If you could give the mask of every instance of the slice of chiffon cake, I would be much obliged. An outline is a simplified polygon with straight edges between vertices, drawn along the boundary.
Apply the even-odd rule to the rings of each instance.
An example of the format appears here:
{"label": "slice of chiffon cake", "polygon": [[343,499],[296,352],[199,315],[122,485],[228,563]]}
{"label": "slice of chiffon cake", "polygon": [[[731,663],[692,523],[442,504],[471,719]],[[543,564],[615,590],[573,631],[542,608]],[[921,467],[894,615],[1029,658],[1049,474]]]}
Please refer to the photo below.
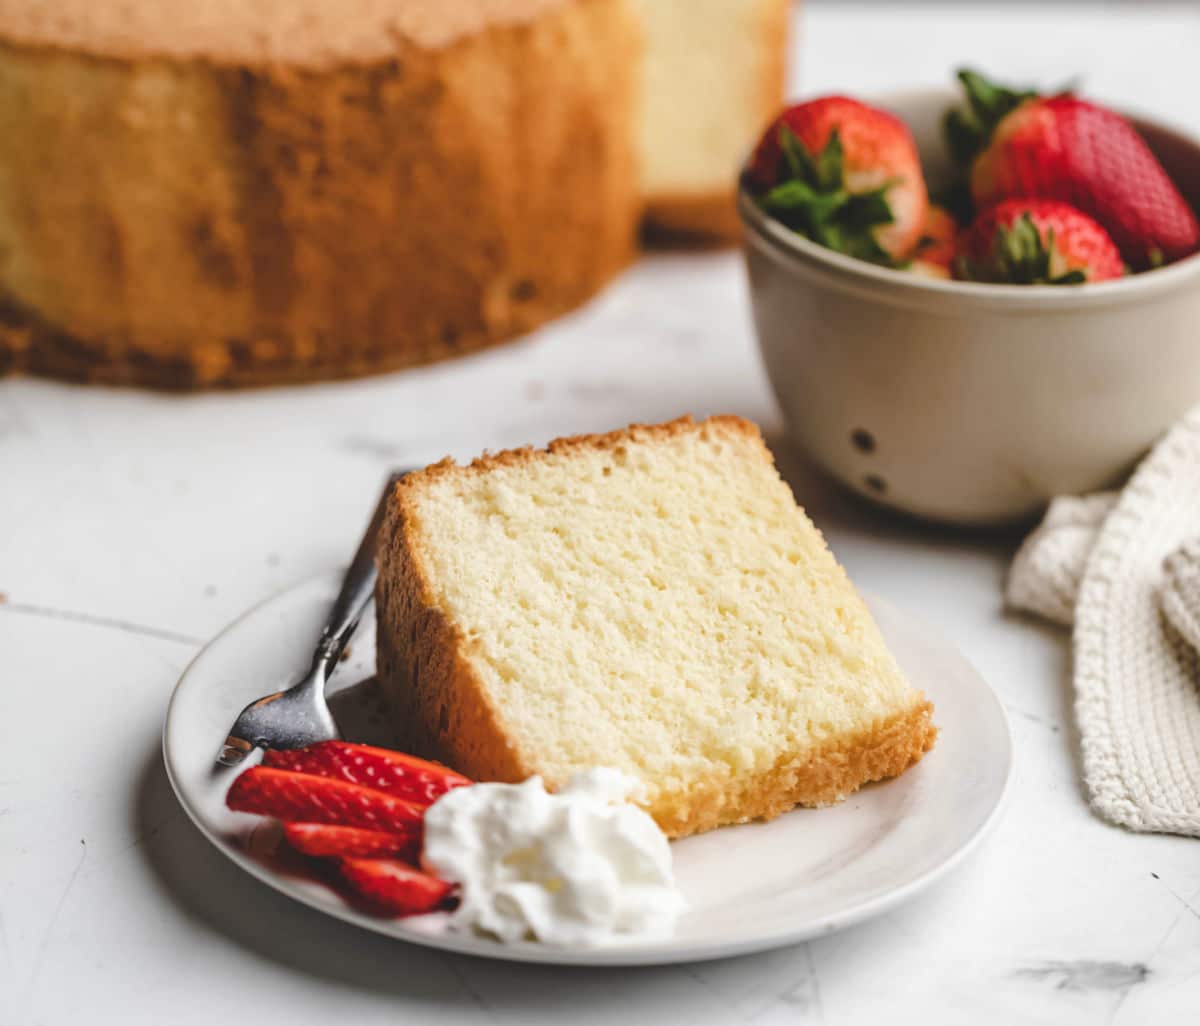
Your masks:
{"label": "slice of chiffon cake", "polygon": [[404,745],[479,780],[518,781],[539,773],[553,790],[582,768],[610,765],[642,781],[640,802],[668,834],[675,837],[841,799],[865,783],[897,775],[921,758],[935,740],[930,703],[904,679],[862,600],[778,474],[756,426],[733,416],[687,420],[553,442],[546,450],[525,449],[486,456],[465,467],[446,461],[404,478],[392,497],[381,542],[378,591],[378,670]]}

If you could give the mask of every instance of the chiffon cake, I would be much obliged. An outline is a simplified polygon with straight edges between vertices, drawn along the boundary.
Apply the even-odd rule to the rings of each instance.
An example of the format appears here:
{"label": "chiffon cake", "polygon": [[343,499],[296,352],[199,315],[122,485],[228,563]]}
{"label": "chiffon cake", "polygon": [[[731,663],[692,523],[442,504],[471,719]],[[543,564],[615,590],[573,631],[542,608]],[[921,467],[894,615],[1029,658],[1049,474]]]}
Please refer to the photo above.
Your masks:
{"label": "chiffon cake", "polygon": [[539,773],[553,790],[579,769],[611,765],[641,782],[637,800],[672,837],[838,801],[865,783],[897,775],[921,758],[936,739],[930,703],[907,682],[863,602],[776,470],[756,426],[733,416],[688,420],[554,441],[546,450],[525,449],[488,455],[465,467],[446,461],[405,477],[392,494],[380,544],[377,594],[379,675],[403,745],[480,780],[518,781]]}

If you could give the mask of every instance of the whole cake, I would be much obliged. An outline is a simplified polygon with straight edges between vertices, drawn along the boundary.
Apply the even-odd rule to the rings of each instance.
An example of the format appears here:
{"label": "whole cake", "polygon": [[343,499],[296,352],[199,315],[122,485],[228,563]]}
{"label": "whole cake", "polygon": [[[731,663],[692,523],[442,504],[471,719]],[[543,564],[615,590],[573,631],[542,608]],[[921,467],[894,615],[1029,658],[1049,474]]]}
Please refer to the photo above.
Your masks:
{"label": "whole cake", "polygon": [[0,369],[24,369],[82,380],[178,388],[273,383],[362,374],[443,358],[525,332],[589,297],[632,258],[640,206],[635,131],[640,85],[641,26],[624,0],[136,0],[56,0],[51,4],[0,2],[0,220]]}
{"label": "whole cake", "polygon": [[610,766],[642,782],[640,802],[671,837],[839,800],[868,781],[894,776],[919,759],[935,740],[930,704],[905,680],[866,607],[779,475],[756,427],[735,417],[718,417],[556,441],[545,451],[521,450],[484,457],[466,468],[446,461],[403,479],[392,498],[380,543],[378,596],[378,672],[406,747],[444,761],[473,779],[515,782],[539,773],[553,791],[580,769]]}

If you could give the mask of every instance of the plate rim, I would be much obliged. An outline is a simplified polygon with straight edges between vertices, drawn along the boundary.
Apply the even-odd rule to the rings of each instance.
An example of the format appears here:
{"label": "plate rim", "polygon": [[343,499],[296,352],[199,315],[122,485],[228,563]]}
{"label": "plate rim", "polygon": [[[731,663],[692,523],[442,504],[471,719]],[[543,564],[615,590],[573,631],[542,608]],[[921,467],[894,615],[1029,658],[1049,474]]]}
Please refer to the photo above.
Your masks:
{"label": "plate rim", "polygon": [[287,886],[276,872],[212,831],[178,777],[171,749],[171,729],[180,694],[206,653],[245,622],[291,594],[323,586],[336,593],[341,569],[314,573],[261,599],[212,635],[187,664],[173,688],[165,712],[161,735],[161,750],[167,777],[176,798],[192,823],[222,855],[279,894],[322,913],[396,941],[462,954],[510,962],[607,968],[693,963],[746,955],[796,944],[845,929],[882,914],[910,899],[956,869],[994,829],[1007,804],[1014,780],[1014,744],[1009,718],[998,695],[966,655],[922,620],[868,589],[858,589],[868,605],[888,610],[949,650],[968,665],[986,693],[1003,742],[1004,777],[989,813],[939,862],[908,881],[815,922],[810,921],[729,942],[711,941],[690,945],[673,937],[650,944],[629,943],[585,948],[565,948],[531,942],[508,944],[465,934],[426,931],[398,926],[398,920],[372,918],[349,907],[329,904],[300,889]]}

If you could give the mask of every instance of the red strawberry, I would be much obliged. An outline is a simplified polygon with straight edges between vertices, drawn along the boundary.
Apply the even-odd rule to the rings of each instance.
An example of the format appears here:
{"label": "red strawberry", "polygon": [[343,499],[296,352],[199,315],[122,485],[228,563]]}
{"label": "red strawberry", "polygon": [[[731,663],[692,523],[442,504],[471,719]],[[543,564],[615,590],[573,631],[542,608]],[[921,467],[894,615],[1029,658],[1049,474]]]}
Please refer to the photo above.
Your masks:
{"label": "red strawberry", "polygon": [[784,110],[766,130],[751,159],[745,178],[765,211],[789,227],[823,245],[843,253],[887,265],[906,256],[919,237],[928,197],[915,144],[906,125],[893,115],[840,95],[805,102]]}
{"label": "red strawberry", "polygon": [[951,277],[952,268],[958,252],[959,225],[952,215],[943,207],[931,203],[928,207],[920,238],[912,254],[912,261],[908,269],[923,276],[947,279]]}
{"label": "red strawberry", "polygon": [[427,806],[450,789],[469,784],[469,780],[441,765],[388,749],[339,741],[326,741],[298,750],[268,750],[264,757],[264,764],[271,767],[342,780],[376,789]]}
{"label": "red strawberry", "polygon": [[1073,284],[1117,278],[1125,272],[1119,251],[1110,237],[1098,223],[1070,205],[1054,200],[1015,199],[1005,201],[979,215],[963,236],[957,276],[973,280],[1020,284]]}
{"label": "red strawberry", "polygon": [[1098,221],[1116,242],[1127,262],[1138,270],[1181,258],[1200,249],[1200,222],[1167,173],[1133,126],[1117,113],[1069,94],[1045,97],[995,86],[976,74],[965,71],[958,74],[967,92],[969,110],[950,113],[945,126],[953,148],[962,156],[974,156],[970,176],[972,197],[980,208],[1007,197],[1024,196],[1058,199],[1071,204]]}
{"label": "red strawberry", "polygon": [[405,834],[420,829],[424,808],[374,789],[343,781],[303,774],[257,765],[245,771],[234,781],[227,795],[226,804],[232,810],[271,816],[286,821],[340,825]]}
{"label": "red strawberry", "polygon": [[452,885],[403,863],[391,859],[344,858],[338,861],[341,874],[348,885],[364,899],[379,910],[397,916],[403,916],[430,912],[442,905],[452,892]]}
{"label": "red strawberry", "polygon": [[406,834],[384,832],[359,828],[324,824],[287,822],[283,824],[284,835],[293,848],[306,855],[315,856],[396,857],[415,864],[420,852],[421,840],[420,831],[414,830]]}

